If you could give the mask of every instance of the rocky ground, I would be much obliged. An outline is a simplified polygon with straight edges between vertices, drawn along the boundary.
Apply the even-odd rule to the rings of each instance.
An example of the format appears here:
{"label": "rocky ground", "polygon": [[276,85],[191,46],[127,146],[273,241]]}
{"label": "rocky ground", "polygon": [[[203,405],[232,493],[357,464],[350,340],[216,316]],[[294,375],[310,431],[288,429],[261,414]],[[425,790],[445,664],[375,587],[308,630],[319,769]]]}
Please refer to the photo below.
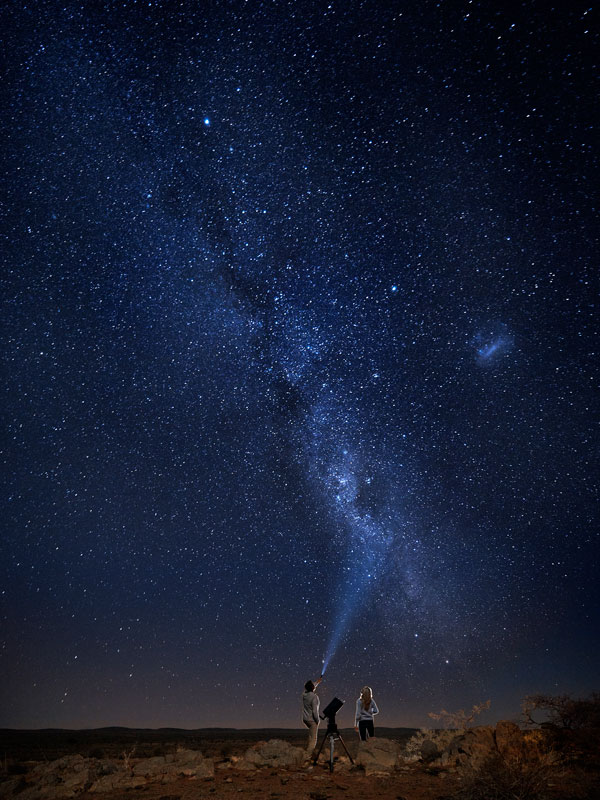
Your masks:
{"label": "rocky ground", "polygon": [[[189,747],[189,740],[174,747],[147,749],[140,754],[132,743],[116,758],[109,758],[99,751],[85,757],[74,752],[52,760],[20,762],[6,767],[0,779],[0,797],[14,800],[63,800],[76,797],[80,800],[126,800],[184,800],[241,796],[249,799],[332,800],[344,797],[365,800],[437,800],[457,796],[473,778],[484,778],[492,788],[507,778],[513,787],[516,779],[536,780],[536,793],[509,795],[560,800],[568,798],[597,798],[594,776],[586,776],[582,782],[554,758],[541,753],[537,742],[512,723],[502,722],[495,728],[484,726],[469,730],[447,742],[421,736],[406,747],[406,741],[378,736],[365,744],[345,736],[354,764],[337,742],[335,748],[334,771],[330,772],[325,747],[317,764],[307,763],[295,731],[291,742],[281,738],[258,742],[232,735],[229,739],[213,738],[213,748],[205,741],[204,751]],[[477,797],[486,798],[493,796],[485,791]],[[496,772],[489,772],[492,761]]]}
{"label": "rocky ground", "polygon": [[187,774],[166,772],[161,775],[140,774],[140,769],[134,768],[134,775],[112,774],[101,777],[85,789],[80,780],[83,765],[75,763],[76,755],[64,759],[67,774],[61,783],[56,783],[56,774],[31,774],[26,777],[15,777],[0,786],[0,796],[8,798],[17,797],[21,800],[54,800],[76,796],[82,800],[99,800],[110,797],[115,800],[197,800],[201,798],[229,798],[241,796],[250,800],[286,798],[293,800],[334,800],[338,798],[363,798],[367,800],[410,800],[426,800],[447,796],[456,782],[446,773],[420,766],[407,767],[404,771],[367,776],[361,768],[353,769],[346,758],[336,762],[333,774],[325,763],[307,767],[258,767],[254,770],[240,769],[230,761],[217,763],[212,774],[206,774],[203,769],[197,772],[188,764]]}

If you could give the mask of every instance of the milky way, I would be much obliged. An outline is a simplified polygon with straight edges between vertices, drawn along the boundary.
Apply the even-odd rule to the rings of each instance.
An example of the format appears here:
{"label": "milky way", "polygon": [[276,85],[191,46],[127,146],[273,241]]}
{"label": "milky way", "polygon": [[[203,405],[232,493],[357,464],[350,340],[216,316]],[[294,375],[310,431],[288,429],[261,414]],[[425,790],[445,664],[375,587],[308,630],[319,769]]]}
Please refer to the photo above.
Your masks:
{"label": "milky way", "polygon": [[428,712],[492,700],[488,719],[518,715],[521,696],[535,691],[589,693],[599,672],[594,416],[597,409],[596,224],[592,192],[596,170],[592,89],[598,38],[590,10],[529,3],[512,11],[471,3],[213,3],[59,3],[36,0],[1,10],[7,57],[2,93],[6,202],[1,218],[5,257],[3,279],[4,451],[0,726],[297,726],[301,686],[327,667],[321,693],[352,701],[365,682],[374,687],[382,725],[424,724]]}

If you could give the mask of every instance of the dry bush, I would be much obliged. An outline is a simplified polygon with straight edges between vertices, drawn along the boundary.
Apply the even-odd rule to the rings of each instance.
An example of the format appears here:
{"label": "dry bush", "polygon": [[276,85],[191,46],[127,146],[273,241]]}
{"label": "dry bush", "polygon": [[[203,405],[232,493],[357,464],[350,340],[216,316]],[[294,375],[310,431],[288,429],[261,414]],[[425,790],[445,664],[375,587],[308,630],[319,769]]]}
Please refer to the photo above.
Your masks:
{"label": "dry bush", "polygon": [[526,697],[522,704],[522,711],[526,724],[538,727],[530,732],[542,738],[547,748],[559,752],[565,761],[572,765],[581,764],[588,769],[600,770],[600,694],[596,693],[585,699],[575,699],[568,695],[555,696],[538,694]]}
{"label": "dry bush", "polygon": [[598,800],[600,797],[600,783],[598,773],[592,773],[579,767],[575,767],[568,770],[565,774],[561,783],[561,794],[556,796],[563,800]]}
{"label": "dry bush", "polygon": [[[555,727],[572,730],[581,729],[600,729],[600,694],[594,693],[588,698],[573,698],[569,695],[550,695],[538,694],[525,697],[522,703],[522,713],[526,724],[535,726],[549,724]],[[536,712],[547,719],[537,720],[533,716]]]}
{"label": "dry bush", "polygon": [[460,729],[465,729],[474,722],[476,716],[477,716],[485,710],[489,709],[491,701],[489,700],[484,703],[473,705],[471,711],[467,712],[463,709],[453,712],[449,712],[443,709],[438,713],[429,712],[428,716],[433,719],[440,722],[443,728]]}
{"label": "dry bush", "polygon": [[408,761],[416,761],[421,759],[421,750],[423,743],[427,740],[432,741],[440,752],[444,751],[456,737],[464,733],[464,730],[432,729],[422,728],[406,742],[402,754],[403,758]]}
{"label": "dry bush", "polygon": [[496,754],[492,756],[478,769],[468,769],[463,772],[462,785],[454,796],[458,800],[545,800],[550,797],[549,783],[552,783],[557,771],[557,759],[553,753],[530,753],[526,759],[509,758]]}
{"label": "dry bush", "polygon": [[131,760],[134,756],[137,749],[137,745],[133,745],[129,750],[123,750],[120,757],[124,762],[125,771],[126,769],[128,772],[131,767]]}
{"label": "dry bush", "polygon": [[434,743],[440,753],[444,751],[456,737],[464,734],[466,730],[474,721],[475,717],[490,707],[490,699],[484,703],[474,705],[469,713],[461,709],[455,712],[449,712],[443,709],[439,712],[429,712],[427,716],[441,723],[441,728],[433,729],[422,728],[406,742],[403,755],[406,760],[415,761],[421,759],[421,748],[424,742],[428,740]]}

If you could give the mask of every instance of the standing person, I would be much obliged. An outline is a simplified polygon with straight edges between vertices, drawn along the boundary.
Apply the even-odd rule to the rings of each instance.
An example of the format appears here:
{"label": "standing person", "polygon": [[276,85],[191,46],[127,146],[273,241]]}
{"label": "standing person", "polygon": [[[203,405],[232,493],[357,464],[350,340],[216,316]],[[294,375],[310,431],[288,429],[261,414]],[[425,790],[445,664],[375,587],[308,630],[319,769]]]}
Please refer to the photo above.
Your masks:
{"label": "standing person", "polygon": [[359,732],[361,741],[366,741],[368,737],[374,737],[374,725],[373,718],[375,714],[380,712],[373,698],[372,691],[369,686],[364,686],[356,703],[355,724],[355,730]]}
{"label": "standing person", "polygon": [[306,682],[302,696],[302,718],[304,725],[308,728],[308,732],[306,752],[306,758],[310,759],[313,755],[316,747],[318,728],[320,722],[319,711],[319,698],[315,690],[324,677],[321,675],[318,680],[314,683],[310,680]]}

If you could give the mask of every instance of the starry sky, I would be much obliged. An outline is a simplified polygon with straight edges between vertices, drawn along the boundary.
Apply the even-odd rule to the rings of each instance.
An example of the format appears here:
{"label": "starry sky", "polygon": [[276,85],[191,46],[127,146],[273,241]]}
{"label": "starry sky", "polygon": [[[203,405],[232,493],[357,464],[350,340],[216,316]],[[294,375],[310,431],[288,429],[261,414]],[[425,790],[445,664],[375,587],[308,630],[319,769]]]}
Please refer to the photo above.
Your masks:
{"label": "starry sky", "polygon": [[588,5],[459,1],[189,0],[10,0],[0,11],[3,69],[1,134],[5,181],[1,211],[3,414],[0,587],[0,727],[300,727],[300,692],[328,663],[320,697],[347,700],[337,722],[351,725],[354,701],[365,682],[373,687],[381,725],[424,725],[429,712],[492,700],[484,721],[517,716],[522,696],[536,692],[585,694],[600,687],[597,504],[597,256],[594,90],[598,24]]}

